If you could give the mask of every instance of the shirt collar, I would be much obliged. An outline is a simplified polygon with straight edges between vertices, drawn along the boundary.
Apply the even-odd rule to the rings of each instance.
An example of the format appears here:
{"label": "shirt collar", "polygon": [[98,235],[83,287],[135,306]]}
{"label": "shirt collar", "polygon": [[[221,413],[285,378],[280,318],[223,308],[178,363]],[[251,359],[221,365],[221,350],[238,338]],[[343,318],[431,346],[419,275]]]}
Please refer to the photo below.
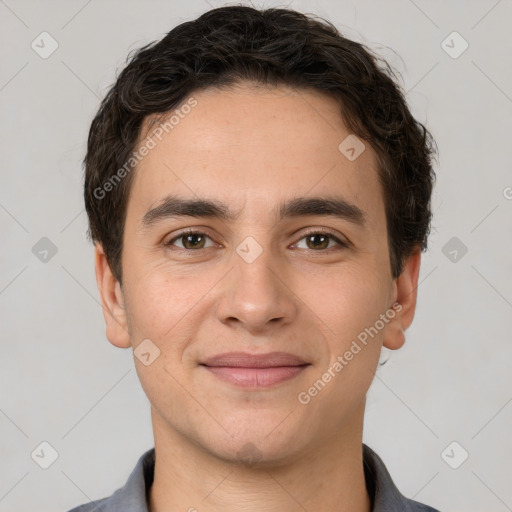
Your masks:
{"label": "shirt collar", "polygon": [[[374,451],[363,443],[363,465],[366,483],[372,506],[372,512],[398,511],[411,512],[417,511],[432,512],[439,512],[432,508],[404,497],[396,487],[384,463]],[[90,512],[148,512],[148,492],[153,482],[155,462],[155,449],[152,448],[141,455],[125,485],[108,498],[94,502],[97,506]]]}

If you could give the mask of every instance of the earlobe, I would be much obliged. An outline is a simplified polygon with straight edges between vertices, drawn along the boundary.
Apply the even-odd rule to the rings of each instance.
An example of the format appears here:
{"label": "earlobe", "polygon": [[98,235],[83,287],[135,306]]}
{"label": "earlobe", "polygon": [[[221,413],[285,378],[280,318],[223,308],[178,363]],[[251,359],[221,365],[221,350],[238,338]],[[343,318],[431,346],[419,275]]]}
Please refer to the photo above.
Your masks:
{"label": "earlobe", "polygon": [[128,348],[131,346],[127,323],[124,296],[119,283],[112,273],[102,246],[98,242],[95,246],[95,270],[97,284],[100,295],[103,313],[106,325],[106,335],[108,340],[115,346],[121,348]]}
{"label": "earlobe", "polygon": [[384,336],[383,346],[389,349],[394,350],[401,348],[405,342],[405,331],[411,324],[414,317],[416,305],[418,280],[421,256],[421,249],[417,248],[404,262],[403,272],[395,280],[395,299],[390,306],[395,312],[394,316],[387,326]]}

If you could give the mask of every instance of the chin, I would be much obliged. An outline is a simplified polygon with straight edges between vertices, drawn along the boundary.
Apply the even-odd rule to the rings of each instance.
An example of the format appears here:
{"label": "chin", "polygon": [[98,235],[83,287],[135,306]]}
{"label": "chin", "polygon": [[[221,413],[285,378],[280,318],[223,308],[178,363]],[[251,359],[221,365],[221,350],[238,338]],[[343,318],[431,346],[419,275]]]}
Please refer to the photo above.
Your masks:
{"label": "chin", "polygon": [[[213,439],[211,431],[205,448],[219,458],[230,463],[237,463],[241,466],[267,468],[285,464],[295,459],[300,451],[300,446],[307,446],[308,442],[304,438],[304,430],[297,424],[295,429],[289,417],[283,421],[290,412],[284,410],[277,421],[275,412],[266,416],[260,412],[260,416],[256,421],[252,415],[244,421],[237,417],[236,426],[223,424],[229,434],[222,430],[221,438]],[[216,429],[217,434],[221,433]]]}
{"label": "chin", "polygon": [[220,459],[230,464],[238,464],[240,467],[266,469],[274,468],[291,463],[297,457],[297,446],[281,446],[265,444],[256,440],[248,440],[238,440],[229,446],[225,446],[221,451],[218,446],[211,448],[211,453]]}

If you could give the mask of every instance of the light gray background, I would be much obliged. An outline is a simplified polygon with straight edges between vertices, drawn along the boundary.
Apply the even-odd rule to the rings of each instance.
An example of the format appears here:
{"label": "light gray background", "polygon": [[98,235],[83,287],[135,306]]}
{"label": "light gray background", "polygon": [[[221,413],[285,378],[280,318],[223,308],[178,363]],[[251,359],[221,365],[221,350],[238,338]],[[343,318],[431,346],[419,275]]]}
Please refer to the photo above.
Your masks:
{"label": "light gray background", "polygon": [[[131,352],[114,348],[107,340],[94,274],[93,248],[86,239],[86,215],[83,207],[81,162],[91,119],[129,51],[161,37],[173,27],[225,2],[190,0],[183,3],[167,1],[46,1],[0,0],[0,44],[3,50],[0,74],[1,139],[2,143],[0,210],[2,241],[0,285],[1,329],[0,472],[0,511],[61,512],[91,499],[104,498],[124,483],[140,454],[153,445],[148,402],[137,379]],[[294,0],[289,6],[328,18],[348,36],[371,45],[400,71],[414,115],[428,126],[439,143],[440,155],[433,204],[435,213],[429,251],[423,256],[417,313],[405,344],[379,371],[368,395],[364,439],[384,460],[401,492],[445,511],[512,511],[511,468],[512,380],[511,376],[512,282],[512,188],[512,66],[511,1],[334,1]],[[48,31],[60,46],[48,59],[42,59],[30,46],[41,31]],[[49,442],[60,454],[48,469],[41,469],[30,456],[43,440]],[[455,60],[446,53],[440,43],[455,30],[469,43],[469,48]],[[440,454],[454,440],[470,454],[458,469],[452,469]],[[44,236],[56,245],[58,252],[44,264],[32,253],[33,246]],[[455,236],[469,249],[454,263],[441,250]],[[268,1],[255,3],[257,7],[287,4]],[[456,462],[461,449],[447,452]]]}

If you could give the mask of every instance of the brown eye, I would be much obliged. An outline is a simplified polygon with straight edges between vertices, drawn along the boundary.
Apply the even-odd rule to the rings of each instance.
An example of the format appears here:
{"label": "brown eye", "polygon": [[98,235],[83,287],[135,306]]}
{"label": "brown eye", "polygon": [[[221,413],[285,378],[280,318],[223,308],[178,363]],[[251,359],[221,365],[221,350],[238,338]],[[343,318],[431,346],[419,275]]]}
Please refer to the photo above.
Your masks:
{"label": "brown eye", "polygon": [[304,248],[311,250],[319,252],[320,251],[332,248],[329,244],[333,240],[338,246],[345,247],[349,246],[331,233],[327,232],[312,232],[305,235],[301,240],[306,240],[306,247]]}
{"label": "brown eye", "polygon": [[188,232],[184,232],[170,240],[164,245],[169,246],[174,246],[177,241],[183,245],[176,246],[180,249],[187,250],[194,250],[207,248],[205,246],[206,239],[210,239],[210,237],[204,233],[196,231],[190,231]]}
{"label": "brown eye", "polygon": [[326,236],[322,234],[314,234],[310,235],[307,235],[306,239],[309,248],[320,249],[324,249],[328,248],[330,236]]}

